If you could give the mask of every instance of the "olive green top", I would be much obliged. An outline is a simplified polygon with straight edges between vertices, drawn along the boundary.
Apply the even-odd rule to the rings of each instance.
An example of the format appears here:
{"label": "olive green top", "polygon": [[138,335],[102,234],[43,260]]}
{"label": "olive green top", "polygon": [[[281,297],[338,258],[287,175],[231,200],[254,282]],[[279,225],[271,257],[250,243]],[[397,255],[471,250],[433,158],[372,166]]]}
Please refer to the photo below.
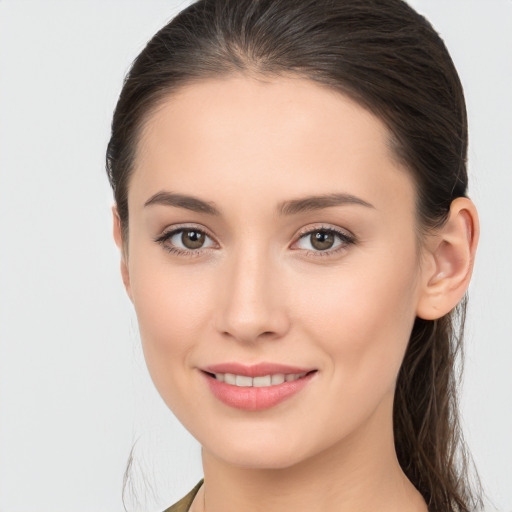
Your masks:
{"label": "olive green top", "polygon": [[188,512],[193,501],[198,491],[203,483],[203,479],[201,479],[195,487],[184,497],[176,503],[170,507],[163,512]]}

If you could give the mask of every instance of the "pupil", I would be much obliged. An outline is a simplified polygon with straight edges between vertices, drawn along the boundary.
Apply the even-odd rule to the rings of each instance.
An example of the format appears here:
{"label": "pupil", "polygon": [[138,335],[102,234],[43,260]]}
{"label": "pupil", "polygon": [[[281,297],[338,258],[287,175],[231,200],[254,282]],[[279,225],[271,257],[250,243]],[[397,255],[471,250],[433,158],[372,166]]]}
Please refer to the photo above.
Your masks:
{"label": "pupil", "polygon": [[331,233],[323,231],[319,231],[312,235],[312,244],[316,249],[323,250],[328,249],[333,246],[334,240],[334,235]]}

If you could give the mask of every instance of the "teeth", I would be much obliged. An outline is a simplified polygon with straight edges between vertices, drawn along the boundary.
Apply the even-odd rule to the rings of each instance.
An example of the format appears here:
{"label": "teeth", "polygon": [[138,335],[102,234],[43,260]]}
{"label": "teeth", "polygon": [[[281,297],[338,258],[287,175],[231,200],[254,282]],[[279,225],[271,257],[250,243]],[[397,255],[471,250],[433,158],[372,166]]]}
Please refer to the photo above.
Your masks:
{"label": "teeth", "polygon": [[299,374],[277,374],[254,377],[254,378],[246,376],[227,373],[224,374],[220,373],[215,373],[215,378],[221,382],[240,387],[267,387],[297,380],[307,374],[307,372]]}
{"label": "teeth", "polygon": [[236,385],[236,376],[233,374],[226,373],[225,375],[224,373],[224,382],[226,382],[228,384]]}
{"label": "teeth", "polygon": [[239,375],[236,375],[235,379],[235,385],[239,387],[251,387],[253,383],[253,379],[251,377]]}
{"label": "teeth", "polygon": [[266,376],[262,376],[252,378],[253,384],[251,384],[255,387],[261,387],[270,386],[271,384],[271,377],[272,376],[268,375]]}
{"label": "teeth", "polygon": [[276,374],[271,376],[271,385],[274,385],[283,383],[285,380],[285,378],[284,374]]}

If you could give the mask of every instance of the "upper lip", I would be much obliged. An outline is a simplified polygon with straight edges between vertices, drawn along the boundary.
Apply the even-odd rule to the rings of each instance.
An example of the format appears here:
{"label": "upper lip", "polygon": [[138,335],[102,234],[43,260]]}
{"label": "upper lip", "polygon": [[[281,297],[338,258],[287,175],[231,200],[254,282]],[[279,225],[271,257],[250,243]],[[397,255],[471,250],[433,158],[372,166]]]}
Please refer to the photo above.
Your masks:
{"label": "upper lip", "polygon": [[252,365],[246,365],[234,362],[228,362],[202,367],[201,370],[210,373],[227,373],[252,377],[255,377],[278,374],[296,374],[307,373],[316,369],[314,368],[307,368],[267,362],[263,362]]}

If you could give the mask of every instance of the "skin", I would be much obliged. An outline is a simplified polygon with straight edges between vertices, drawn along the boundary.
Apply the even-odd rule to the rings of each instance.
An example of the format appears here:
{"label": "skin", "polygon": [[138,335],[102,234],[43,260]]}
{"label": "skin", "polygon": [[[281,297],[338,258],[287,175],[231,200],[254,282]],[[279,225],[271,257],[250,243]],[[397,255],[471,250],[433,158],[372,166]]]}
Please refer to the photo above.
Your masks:
{"label": "skin", "polygon": [[[137,314],[146,361],[155,386],[170,409],[201,444],[205,481],[191,509],[211,512],[252,511],[427,511],[424,500],[404,475],[396,459],[392,429],[392,405],[396,380],[415,317],[437,318],[454,308],[469,283],[478,236],[478,219],[472,202],[462,197],[454,201],[448,222],[441,231],[419,240],[415,210],[416,189],[410,175],[392,156],[387,127],[376,117],[345,96],[306,80],[289,78],[267,79],[232,76],[195,83],[170,96],[149,118],[142,133],[128,196],[130,222],[127,241],[122,239],[119,221],[114,207],[114,235],[122,254],[121,269],[126,288]],[[318,369],[314,378],[302,391],[280,404],[265,411],[243,411],[226,406],[211,394],[199,367],[233,361],[249,364],[267,361]],[[351,194],[372,206],[345,204],[289,215],[278,215],[275,207],[283,201],[333,193]],[[181,226],[206,231],[205,245],[191,256],[169,253],[172,242],[154,242],[165,232]],[[152,196],[163,191],[192,195],[216,205],[219,216],[163,204],[144,205]],[[354,244],[335,237],[330,254],[322,254],[305,231],[335,228],[353,237]],[[187,249],[179,235],[171,239],[182,251]]]}

